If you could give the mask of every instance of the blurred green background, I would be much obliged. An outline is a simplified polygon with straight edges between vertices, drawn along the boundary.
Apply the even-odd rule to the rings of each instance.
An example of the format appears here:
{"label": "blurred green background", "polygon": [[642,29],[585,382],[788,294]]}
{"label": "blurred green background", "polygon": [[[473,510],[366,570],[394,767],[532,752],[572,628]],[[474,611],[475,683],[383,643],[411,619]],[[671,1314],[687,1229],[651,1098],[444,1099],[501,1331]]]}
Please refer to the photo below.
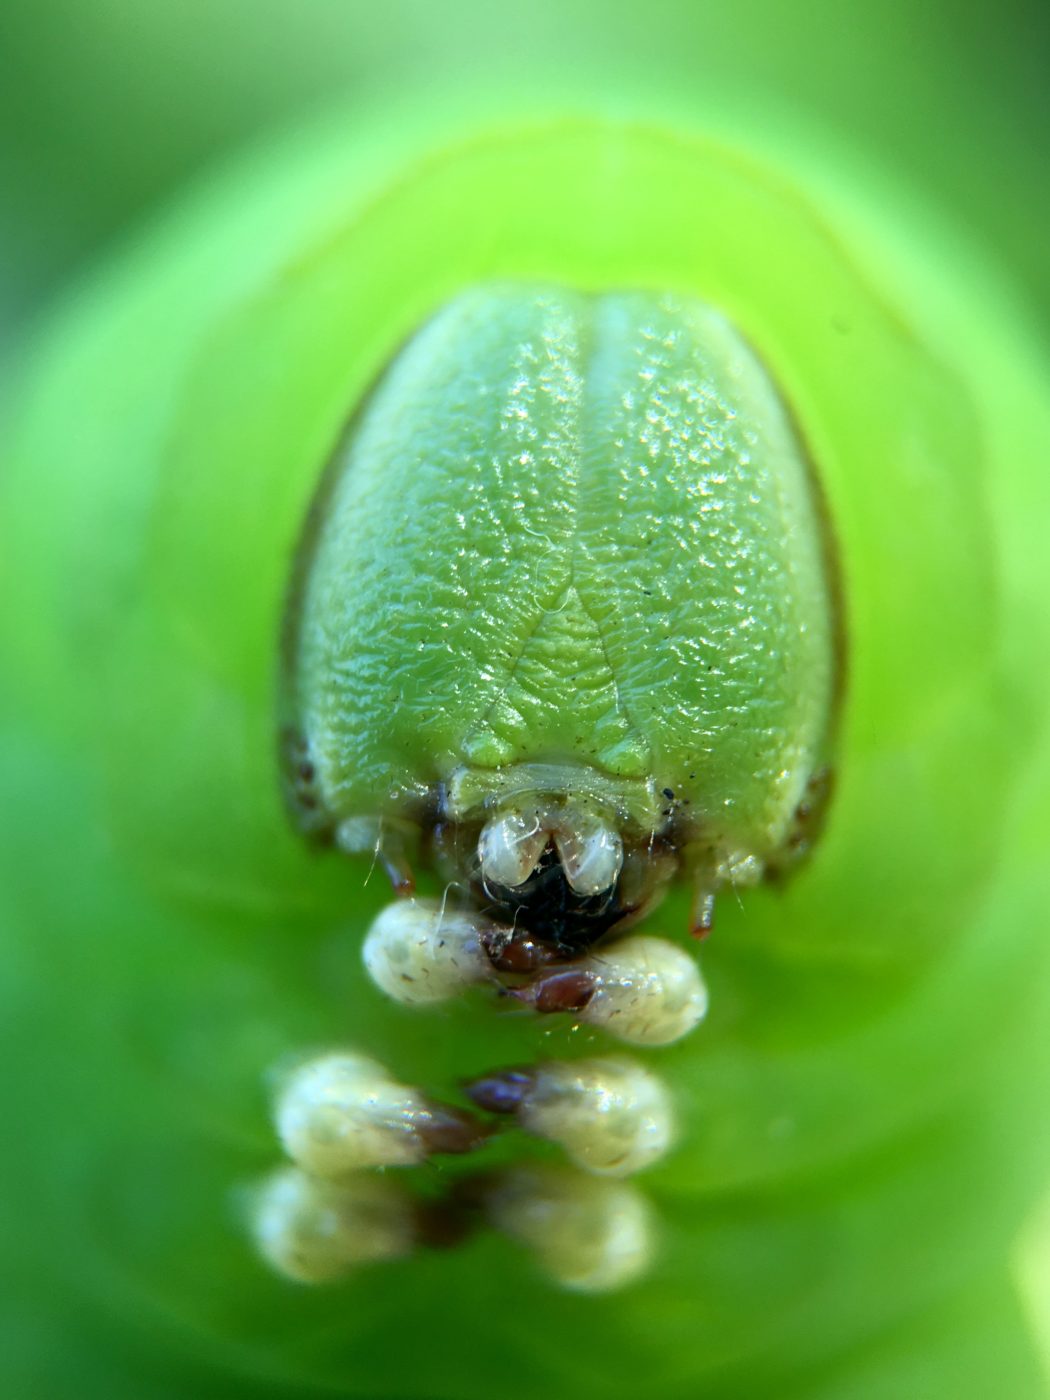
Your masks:
{"label": "blurred green background", "polygon": [[1016,0],[993,7],[950,0],[882,0],[878,3],[676,0],[532,0],[526,4],[389,0],[379,6],[343,0],[187,0],[175,6],[152,0],[5,0],[0,17],[0,320],[9,337],[69,275],[177,186],[229,148],[349,94],[363,102],[408,93],[423,84],[487,80],[502,72],[526,83],[550,72],[622,71],[627,82],[640,71],[663,86],[722,92],[727,103],[810,116],[954,206],[976,234],[1018,271],[1044,316],[1050,317],[1048,138],[1050,134],[1050,7],[1042,0]]}
{"label": "blurred green background", "polygon": [[[506,82],[518,89],[596,72],[692,94],[758,121],[808,123],[826,142],[854,149],[857,166],[884,166],[938,201],[1006,268],[1050,341],[1050,261],[1046,249],[1050,202],[1046,152],[1050,135],[1050,7],[1038,2],[979,8],[955,3],[787,4],[748,0],[734,5],[651,0],[631,5],[573,0],[538,0],[523,6],[390,0],[380,6],[322,0],[187,0],[178,6],[137,0],[4,0],[0,26],[0,349],[17,361],[19,342],[66,286],[184,184],[237,148],[348,99],[367,119],[375,104],[414,100],[420,91]],[[110,1394],[122,1378],[130,1395],[263,1395],[263,1385],[233,1380],[240,1357],[187,1359],[147,1354],[142,1335],[103,1335],[91,1314],[64,1314],[60,1336],[46,1310],[30,1297],[10,1316],[14,1351],[31,1360],[60,1351],[47,1395]],[[879,1393],[877,1382],[836,1374],[826,1395],[837,1400]],[[968,1318],[949,1315],[943,1324],[965,1375]],[[119,1306],[140,1307],[133,1284],[120,1276],[106,1282]],[[40,1250],[62,1250],[41,1222]],[[149,1218],[146,1190],[128,1209]],[[682,1342],[689,1346],[692,1320],[682,1315]],[[304,1328],[301,1346],[307,1354],[317,1340]],[[123,917],[131,925],[138,911],[129,901]],[[450,1394],[447,1376],[434,1393]]]}

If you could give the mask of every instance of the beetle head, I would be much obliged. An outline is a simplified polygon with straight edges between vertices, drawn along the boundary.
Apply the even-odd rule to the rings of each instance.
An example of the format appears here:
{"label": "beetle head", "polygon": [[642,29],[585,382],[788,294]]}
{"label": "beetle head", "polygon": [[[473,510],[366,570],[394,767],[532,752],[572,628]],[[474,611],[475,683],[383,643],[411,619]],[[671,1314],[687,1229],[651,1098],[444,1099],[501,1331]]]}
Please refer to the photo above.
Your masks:
{"label": "beetle head", "polygon": [[525,765],[492,775],[486,784],[479,773],[457,775],[446,791],[443,820],[435,832],[435,845],[451,878],[468,882],[476,901],[494,917],[564,951],[588,946],[613,927],[650,909],[677,868],[677,857],[663,833],[659,804],[651,802],[645,789],[629,793],[600,774],[579,765]]}

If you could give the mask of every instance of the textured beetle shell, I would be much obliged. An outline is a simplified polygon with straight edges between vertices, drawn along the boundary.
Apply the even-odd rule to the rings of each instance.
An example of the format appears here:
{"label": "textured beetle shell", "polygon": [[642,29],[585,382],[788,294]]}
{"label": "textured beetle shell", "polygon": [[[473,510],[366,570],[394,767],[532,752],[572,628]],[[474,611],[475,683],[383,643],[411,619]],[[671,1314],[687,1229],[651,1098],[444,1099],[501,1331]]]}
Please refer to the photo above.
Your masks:
{"label": "textured beetle shell", "polygon": [[485,770],[520,762],[579,762],[625,784],[649,782],[658,795],[648,819],[656,826],[669,789],[685,827],[732,849],[767,856],[780,844],[809,779],[824,757],[834,691],[834,604],[816,489],[786,410],[762,365],[725,317],[695,299],[631,291],[596,296],[507,286],[470,289],[436,315],[397,358],[356,424],[328,485],[300,592],[291,645],[295,711],[324,809],[336,817],[405,810],[420,785],[435,786],[464,763]]}

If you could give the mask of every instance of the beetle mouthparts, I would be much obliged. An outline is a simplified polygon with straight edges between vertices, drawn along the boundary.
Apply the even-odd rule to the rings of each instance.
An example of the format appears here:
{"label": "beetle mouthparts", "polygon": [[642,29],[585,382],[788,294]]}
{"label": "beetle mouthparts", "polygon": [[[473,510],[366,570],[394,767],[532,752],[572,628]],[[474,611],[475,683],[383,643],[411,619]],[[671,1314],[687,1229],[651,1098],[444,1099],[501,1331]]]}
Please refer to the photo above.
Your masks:
{"label": "beetle mouthparts", "polygon": [[507,810],[484,825],[477,846],[482,883],[517,890],[524,886],[538,867],[545,854],[553,847],[572,893],[585,898],[603,894],[614,889],[623,864],[623,841],[618,831],[599,815],[571,805],[558,806],[535,804]]}

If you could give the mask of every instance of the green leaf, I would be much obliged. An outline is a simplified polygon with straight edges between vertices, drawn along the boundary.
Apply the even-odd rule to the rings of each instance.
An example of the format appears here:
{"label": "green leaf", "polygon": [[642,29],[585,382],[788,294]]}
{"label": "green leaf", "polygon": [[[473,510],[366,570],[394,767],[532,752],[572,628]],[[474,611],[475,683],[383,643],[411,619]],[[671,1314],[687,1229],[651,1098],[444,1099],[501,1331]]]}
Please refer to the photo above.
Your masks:
{"label": "green leaf", "polygon": [[[52,327],[25,373],[0,483],[3,829],[1,851],[10,1137],[3,1200],[25,1316],[85,1341],[78,1393],[141,1394],[148,1374],[194,1375],[193,1394],[318,1387],[353,1396],[609,1395],[639,1388],[660,1396],[1041,1395],[1035,1349],[1011,1274],[1013,1240],[1047,1177],[1047,803],[1045,486],[1048,368],[996,283],[927,212],[852,181],[807,150],[762,152],[695,133],[680,112],[628,111],[507,116],[323,131],[242,168],[175,214],[88,286]],[[476,1000],[429,1016],[386,1005],[360,972],[360,938],[386,894],[366,869],[308,852],[281,812],[275,730],[278,641],[291,560],[314,487],[357,402],[408,332],[461,287],[492,278],[541,280],[574,287],[678,287],[724,309],[760,351],[791,402],[824,482],[841,552],[850,663],[836,805],[820,851],[792,886],[728,903],[703,958],[713,1011],[698,1034],[652,1059],[680,1096],[683,1145],[645,1179],[664,1222],[662,1258],[648,1279],[620,1295],[589,1299],[557,1293],[499,1239],[375,1269],[331,1291],[297,1290],[267,1275],[243,1239],[236,1192],[275,1159],[262,1077],[287,1051],[349,1041],[435,1091],[463,1076],[581,1043]],[[660,910],[661,932],[685,930],[682,900]],[[35,1357],[31,1320],[18,1330],[30,1371]]]}

